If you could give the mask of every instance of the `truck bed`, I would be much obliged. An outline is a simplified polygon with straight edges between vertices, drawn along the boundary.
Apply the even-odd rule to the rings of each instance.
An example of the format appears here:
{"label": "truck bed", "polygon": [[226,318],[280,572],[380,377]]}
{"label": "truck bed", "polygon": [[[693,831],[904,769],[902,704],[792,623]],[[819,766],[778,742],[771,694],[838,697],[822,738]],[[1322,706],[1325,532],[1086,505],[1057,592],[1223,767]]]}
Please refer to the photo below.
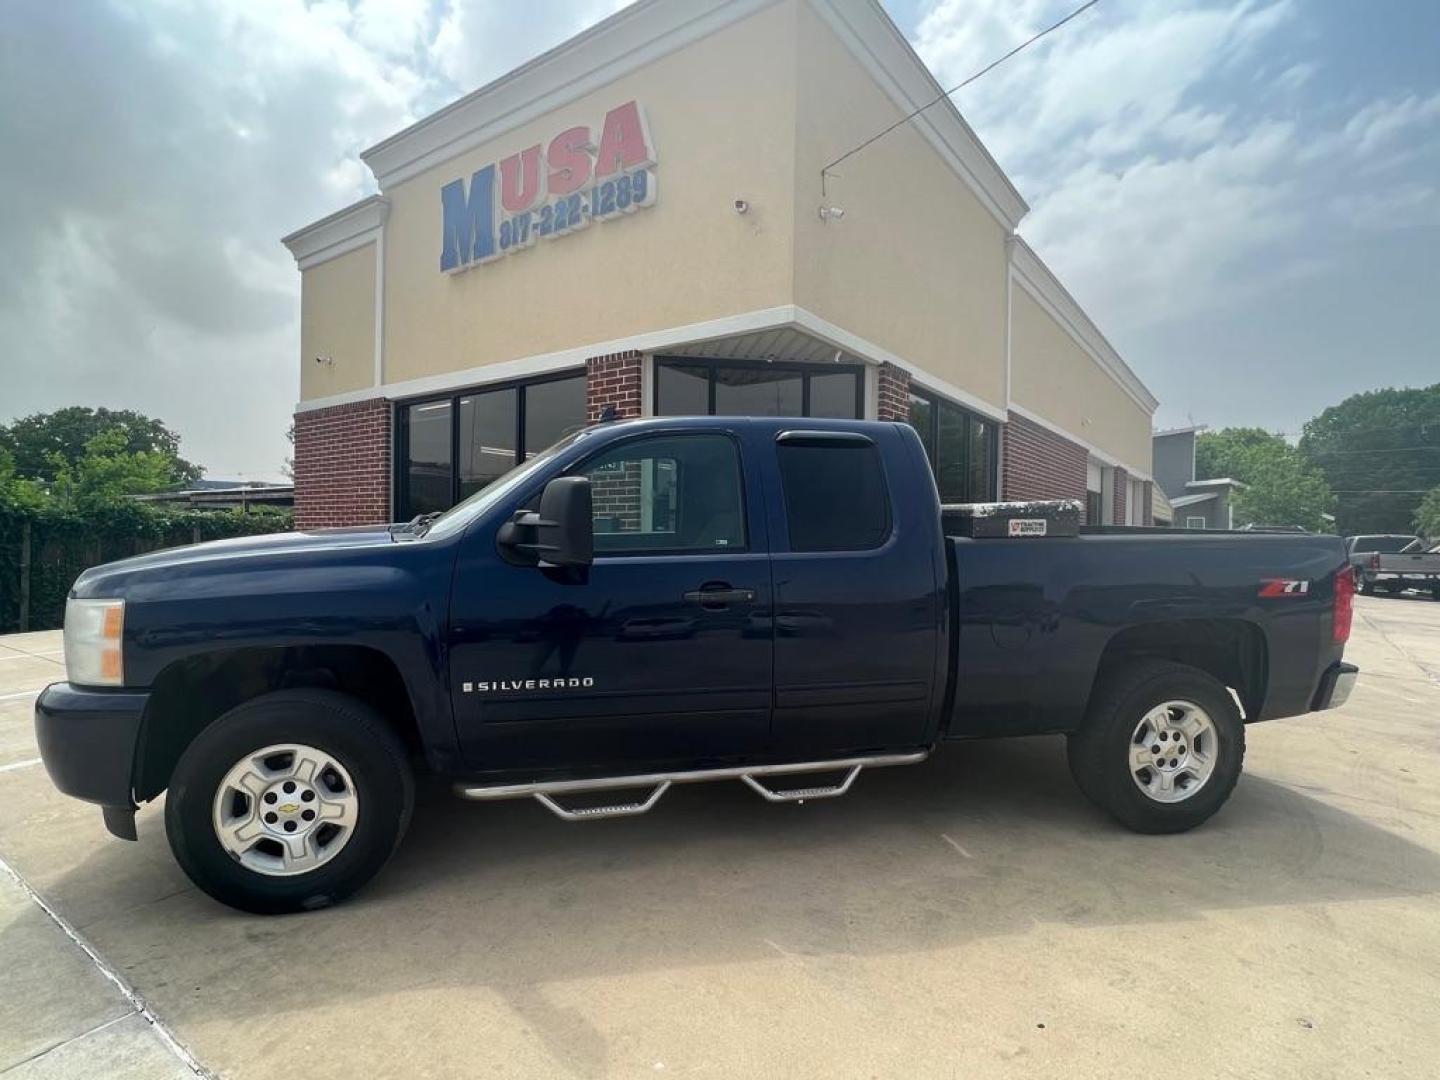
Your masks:
{"label": "truck bed", "polygon": [[952,660],[956,674],[948,708],[948,738],[1076,730],[1081,722],[1092,685],[1116,657],[1152,654],[1192,662],[1203,650],[1228,672],[1250,722],[1308,711],[1319,680],[1343,650],[1330,639],[1336,574],[1346,563],[1342,542],[1333,536],[1104,528],[1069,537],[982,539],[948,536]]}

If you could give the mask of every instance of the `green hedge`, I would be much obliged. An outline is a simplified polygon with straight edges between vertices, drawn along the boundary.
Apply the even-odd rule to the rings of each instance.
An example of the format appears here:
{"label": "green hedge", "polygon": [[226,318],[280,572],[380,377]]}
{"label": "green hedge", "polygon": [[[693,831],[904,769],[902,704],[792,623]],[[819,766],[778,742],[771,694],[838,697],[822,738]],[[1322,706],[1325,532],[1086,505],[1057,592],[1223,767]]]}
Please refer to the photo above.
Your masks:
{"label": "green hedge", "polygon": [[0,633],[19,630],[23,524],[30,522],[29,630],[54,629],[62,625],[65,599],[76,577],[89,567],[151,551],[228,537],[288,531],[292,526],[292,512],[268,507],[250,508],[247,512],[158,507],[152,504],[125,503],[86,511],[48,506],[38,508],[18,507],[0,502]]}

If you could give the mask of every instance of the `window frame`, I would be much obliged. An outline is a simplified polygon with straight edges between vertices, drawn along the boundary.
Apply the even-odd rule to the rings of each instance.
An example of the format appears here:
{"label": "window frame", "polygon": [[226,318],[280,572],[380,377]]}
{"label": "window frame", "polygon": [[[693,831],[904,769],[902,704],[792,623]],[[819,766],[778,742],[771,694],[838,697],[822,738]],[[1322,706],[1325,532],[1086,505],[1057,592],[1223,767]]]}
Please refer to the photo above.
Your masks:
{"label": "window frame", "polygon": [[[941,408],[958,412],[964,419],[964,433],[962,442],[965,447],[965,459],[962,463],[968,489],[971,470],[969,457],[972,441],[972,424],[977,420],[989,425],[986,447],[988,462],[987,491],[982,498],[973,498],[975,493],[966,491],[972,497],[962,501],[973,503],[995,501],[999,496],[999,437],[1000,421],[959,404],[921,387],[911,384],[907,397],[919,398],[931,406],[927,432],[912,424],[920,438],[939,490],[940,474],[936,464]],[[943,492],[940,492],[941,502],[948,505]]]}
{"label": "window frame", "polygon": [[[460,503],[460,400],[492,392],[516,390],[515,459],[511,466],[522,464],[526,456],[525,441],[528,406],[526,392],[529,387],[572,379],[587,380],[585,368],[571,368],[556,372],[465,387],[442,394],[420,395],[395,400],[391,462],[393,510],[397,518],[406,520],[410,497],[409,462],[409,412],[412,407],[447,402],[450,407],[450,506]],[[582,412],[580,422],[583,427],[588,417]]]}
{"label": "window frame", "polygon": [[744,450],[741,440],[732,432],[724,430],[668,430],[664,428],[640,432],[609,442],[564,469],[561,476],[580,476],[585,474],[595,460],[611,452],[640,442],[668,439],[705,437],[726,439],[732,447],[737,473],[743,545],[709,548],[660,548],[630,551],[594,551],[595,560],[618,558],[693,558],[700,555],[719,555],[748,554],[753,552],[751,514]]}
{"label": "window frame", "polygon": [[662,413],[660,405],[660,371],[663,367],[686,366],[707,368],[707,412],[703,415],[716,416],[716,371],[721,368],[768,370],[794,372],[801,375],[801,414],[802,418],[831,419],[811,417],[811,377],[817,375],[851,374],[855,380],[855,417],[838,419],[864,419],[865,380],[863,364],[819,364],[790,361],[754,361],[750,360],[670,355],[656,355],[654,359],[654,368],[652,382],[652,414],[656,416],[685,415]]}
{"label": "window frame", "polygon": [[1184,528],[1187,530],[1204,529],[1208,528],[1208,518],[1205,516],[1186,515]]}

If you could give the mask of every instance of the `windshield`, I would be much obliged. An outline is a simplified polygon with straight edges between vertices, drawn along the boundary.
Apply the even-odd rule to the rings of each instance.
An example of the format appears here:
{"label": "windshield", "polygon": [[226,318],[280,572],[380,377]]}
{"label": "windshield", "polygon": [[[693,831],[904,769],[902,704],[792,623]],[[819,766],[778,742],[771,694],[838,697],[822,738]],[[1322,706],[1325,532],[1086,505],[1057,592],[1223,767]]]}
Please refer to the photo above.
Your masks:
{"label": "windshield", "polygon": [[463,530],[471,521],[524,484],[528,477],[584,434],[583,430],[569,435],[510,470],[482,489],[444,512],[423,527],[419,535],[434,537],[448,536]]}

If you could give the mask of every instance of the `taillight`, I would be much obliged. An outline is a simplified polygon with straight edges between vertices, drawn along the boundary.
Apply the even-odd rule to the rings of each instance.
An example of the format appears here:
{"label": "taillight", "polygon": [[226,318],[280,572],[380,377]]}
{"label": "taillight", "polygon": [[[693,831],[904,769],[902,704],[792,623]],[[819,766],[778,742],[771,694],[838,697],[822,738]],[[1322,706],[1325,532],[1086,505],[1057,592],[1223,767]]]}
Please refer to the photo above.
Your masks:
{"label": "taillight", "polygon": [[1336,573],[1334,581],[1334,604],[1332,616],[1332,641],[1336,644],[1345,644],[1349,639],[1353,617],[1355,583],[1353,571],[1348,566]]}

